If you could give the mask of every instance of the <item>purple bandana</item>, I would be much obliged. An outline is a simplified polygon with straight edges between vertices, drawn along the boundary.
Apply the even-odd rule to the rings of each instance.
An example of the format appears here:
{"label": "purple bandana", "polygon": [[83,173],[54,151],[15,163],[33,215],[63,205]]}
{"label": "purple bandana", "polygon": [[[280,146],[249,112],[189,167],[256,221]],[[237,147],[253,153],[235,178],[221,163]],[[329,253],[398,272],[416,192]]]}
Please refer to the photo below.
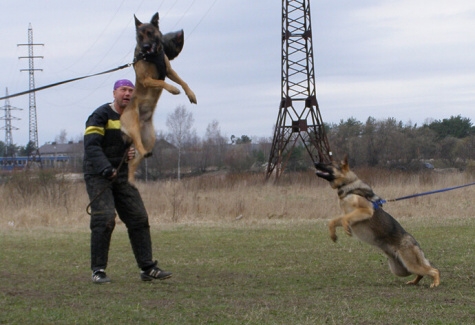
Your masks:
{"label": "purple bandana", "polygon": [[125,79],[120,79],[122,80],[117,80],[114,85],[114,90],[118,89],[117,88],[125,86],[128,87],[134,88],[134,84],[129,80]]}

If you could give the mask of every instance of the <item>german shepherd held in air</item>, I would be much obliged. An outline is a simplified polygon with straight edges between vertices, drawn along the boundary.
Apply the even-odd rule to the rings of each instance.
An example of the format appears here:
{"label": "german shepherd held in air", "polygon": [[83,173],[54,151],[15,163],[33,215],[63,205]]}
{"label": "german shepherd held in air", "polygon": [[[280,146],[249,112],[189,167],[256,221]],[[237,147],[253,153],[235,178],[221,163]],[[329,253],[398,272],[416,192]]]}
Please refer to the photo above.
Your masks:
{"label": "german shepherd held in air", "polygon": [[136,78],[134,91],[130,102],[121,116],[121,129],[127,141],[132,141],[136,151],[135,158],[129,162],[129,182],[133,183],[135,179],[135,172],[143,158],[150,156],[156,140],[155,130],[153,124],[153,114],[163,89],[175,95],[179,94],[180,90],[174,86],[164,81],[166,77],[181,86],[191,103],[197,104],[196,96],[187,83],[183,81],[169,63],[181,52],[184,42],[184,35],[183,30],[162,35],[159,29],[159,15],[157,11],[149,23],[143,23],[134,16],[136,29],[136,46],[134,56],[134,67]]}
{"label": "german shepherd held in air", "polygon": [[405,231],[397,221],[377,204],[380,199],[373,191],[371,187],[359,179],[355,173],[351,171],[348,162],[348,156],[343,161],[328,164],[318,163],[314,164],[317,170],[316,175],[328,181],[333,189],[338,191],[340,206],[345,215],[330,220],[329,226],[330,237],[335,243],[337,239],[336,228],[341,226],[349,236],[355,235],[359,239],[382,250],[388,258],[389,267],[396,276],[405,277],[415,273],[416,278],[406,283],[416,285],[426,275],[432,277],[431,288],[436,287],[440,284],[440,272],[432,266],[426,258],[418,243],[412,235]]}

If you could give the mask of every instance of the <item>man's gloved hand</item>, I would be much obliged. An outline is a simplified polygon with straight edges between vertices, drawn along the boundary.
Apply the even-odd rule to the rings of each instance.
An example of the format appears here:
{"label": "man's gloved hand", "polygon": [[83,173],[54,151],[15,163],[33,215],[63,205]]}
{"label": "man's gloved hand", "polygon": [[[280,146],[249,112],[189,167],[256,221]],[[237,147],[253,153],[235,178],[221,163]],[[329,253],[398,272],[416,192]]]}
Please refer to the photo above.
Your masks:
{"label": "man's gloved hand", "polygon": [[127,156],[127,161],[133,160],[135,157],[135,148],[131,146],[128,151]]}
{"label": "man's gloved hand", "polygon": [[106,178],[109,179],[110,179],[116,176],[116,169],[111,166],[109,166],[102,171],[101,175]]}

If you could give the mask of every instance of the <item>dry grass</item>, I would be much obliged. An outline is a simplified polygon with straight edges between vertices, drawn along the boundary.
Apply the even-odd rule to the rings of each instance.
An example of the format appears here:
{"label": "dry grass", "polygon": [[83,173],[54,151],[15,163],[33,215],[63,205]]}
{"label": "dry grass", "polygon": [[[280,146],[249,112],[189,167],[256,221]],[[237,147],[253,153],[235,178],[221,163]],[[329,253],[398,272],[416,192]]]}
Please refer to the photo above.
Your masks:
{"label": "dry grass", "polygon": [[[325,221],[338,213],[336,193],[323,181],[311,174],[285,175],[279,185],[264,184],[262,175],[235,175],[204,177],[139,185],[151,218],[154,250],[162,265],[174,273],[173,278],[163,282],[141,283],[124,227],[115,230],[108,273],[114,281],[109,286],[91,285],[88,266],[89,218],[85,211],[88,201],[83,183],[71,183],[45,176],[24,175],[0,187],[0,245],[3,249],[0,288],[0,324],[138,324],[447,324],[473,324],[474,314],[473,286],[475,279],[473,268],[474,186],[448,192],[386,204],[386,208],[418,239],[428,257],[442,271],[442,284],[436,289],[428,289],[429,279],[424,279],[419,286],[404,286],[405,279],[396,278],[389,272],[385,257],[372,247],[342,234],[337,245],[329,239]],[[464,174],[388,174],[382,171],[362,170],[357,173],[386,199],[472,182],[472,178]]]}
{"label": "dry grass", "polygon": [[[219,175],[191,178],[180,181],[162,181],[146,184],[142,183],[138,184],[149,213],[151,224],[184,223],[247,223],[284,222],[317,219],[328,219],[339,213],[336,194],[325,181],[318,179],[313,173],[284,175],[276,186],[273,182],[265,183],[263,175]],[[87,229],[89,220],[86,210],[88,200],[83,182],[73,183],[47,175],[36,175],[20,174],[0,187],[0,225],[1,229],[46,227]],[[379,170],[358,170],[360,177],[373,186],[375,192],[383,198],[388,199],[465,184],[473,181],[473,176],[462,173],[441,174],[436,172],[416,174],[390,173]],[[475,204],[474,197],[475,187],[466,187],[461,189],[386,204],[385,208],[397,218],[430,218],[434,221],[447,219],[471,217]]]}

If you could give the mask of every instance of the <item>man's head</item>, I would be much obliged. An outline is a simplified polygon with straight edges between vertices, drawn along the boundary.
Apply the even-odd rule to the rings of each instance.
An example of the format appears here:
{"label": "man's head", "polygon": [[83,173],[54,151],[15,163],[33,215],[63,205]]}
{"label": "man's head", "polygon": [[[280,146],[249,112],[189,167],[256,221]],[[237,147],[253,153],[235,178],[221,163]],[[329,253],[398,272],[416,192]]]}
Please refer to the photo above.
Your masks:
{"label": "man's head", "polygon": [[126,79],[119,79],[121,80],[117,80],[114,84],[114,86],[113,90],[117,90],[115,89],[122,87],[127,87],[134,88],[134,85],[130,80]]}
{"label": "man's head", "polygon": [[130,80],[124,79],[120,79],[115,82],[113,90],[114,104],[116,109],[120,114],[130,101],[134,88],[134,84]]}

